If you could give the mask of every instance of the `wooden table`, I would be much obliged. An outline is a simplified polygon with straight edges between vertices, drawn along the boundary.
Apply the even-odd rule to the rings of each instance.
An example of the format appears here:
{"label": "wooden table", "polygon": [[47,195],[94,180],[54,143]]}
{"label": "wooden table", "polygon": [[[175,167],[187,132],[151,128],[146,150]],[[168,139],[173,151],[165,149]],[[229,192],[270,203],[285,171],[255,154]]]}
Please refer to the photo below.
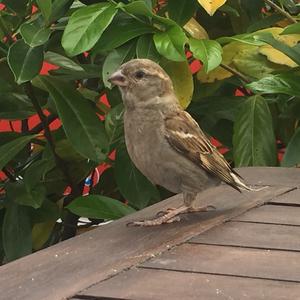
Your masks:
{"label": "wooden table", "polygon": [[226,185],[202,192],[197,199],[203,205],[208,203],[217,207],[216,211],[185,216],[182,222],[150,228],[129,228],[125,226],[127,222],[153,216],[158,211],[166,207],[180,205],[181,195],[176,196],[112,223],[0,267],[0,300],[19,300],[97,299],[209,299],[251,299],[255,300],[266,299],[275,300],[280,299],[295,300],[300,298],[300,169],[272,168],[244,168],[239,170],[248,182],[259,186],[270,186],[258,192],[244,192],[240,194]]}

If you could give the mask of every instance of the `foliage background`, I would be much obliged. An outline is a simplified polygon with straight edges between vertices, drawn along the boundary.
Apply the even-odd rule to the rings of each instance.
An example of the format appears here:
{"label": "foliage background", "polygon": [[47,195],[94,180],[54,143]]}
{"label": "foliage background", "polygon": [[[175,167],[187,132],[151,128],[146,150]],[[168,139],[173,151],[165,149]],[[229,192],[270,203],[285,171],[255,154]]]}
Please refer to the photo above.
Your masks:
{"label": "foliage background", "polygon": [[[21,132],[0,132],[0,167],[5,175],[0,182],[0,262],[4,263],[76,235],[78,216],[84,216],[92,221],[85,226],[120,217],[171,195],[166,191],[153,185],[132,165],[124,145],[122,118],[123,108],[118,90],[110,86],[107,78],[122,63],[136,57],[149,58],[161,64],[172,78],[178,98],[208,134],[220,142],[226,157],[233,166],[295,166],[300,163],[300,131],[299,127],[300,109],[300,41],[299,3],[291,0],[272,1],[268,0],[171,0],[167,1],[143,0],[132,1],[70,0],[1,0],[0,18],[0,120],[22,120]],[[94,179],[95,168],[100,165],[105,166],[100,182],[91,187],[88,195],[82,196],[87,177]],[[48,76],[39,75],[44,61],[57,66]],[[37,114],[40,122],[33,128],[29,128],[28,119]],[[63,127],[50,131],[51,122],[59,118]],[[281,149],[287,149],[282,159]],[[103,99],[104,95],[109,101],[108,106]]]}

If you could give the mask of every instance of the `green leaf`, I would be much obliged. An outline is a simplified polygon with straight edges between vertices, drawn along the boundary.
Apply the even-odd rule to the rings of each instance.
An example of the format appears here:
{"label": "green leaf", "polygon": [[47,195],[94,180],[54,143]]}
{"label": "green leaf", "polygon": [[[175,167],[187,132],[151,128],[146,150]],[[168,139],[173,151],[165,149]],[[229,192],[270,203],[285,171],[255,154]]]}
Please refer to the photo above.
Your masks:
{"label": "green leaf", "polygon": [[184,48],[187,41],[187,39],[184,33],[180,27],[178,26],[170,26],[165,32],[155,33],[153,37],[154,42],[157,50],[160,54],[170,60],[177,61],[182,61],[186,60],[186,58]]}
{"label": "green leaf", "polygon": [[297,165],[300,164],[300,128],[298,127],[287,146],[283,159],[281,166],[286,167],[292,167]]}
{"label": "green leaf", "polygon": [[109,138],[110,151],[116,148],[124,138],[123,123],[123,119],[124,107],[122,103],[112,108],[106,116],[105,121],[105,126],[106,132]]}
{"label": "green leaf", "polygon": [[25,42],[31,47],[36,47],[45,44],[48,40],[50,36],[51,32],[50,28],[42,27],[38,24],[33,22],[29,23],[23,23],[20,28],[20,32]]}
{"label": "green leaf", "polygon": [[234,153],[234,161],[236,167],[245,166],[277,166],[276,142],[272,122],[272,117],[268,106],[264,98],[258,95],[250,97],[246,100],[238,115],[234,125],[233,145]]}
{"label": "green leaf", "polygon": [[96,115],[90,104],[90,102],[81,96],[81,94],[66,82],[57,79],[49,76],[41,76],[39,79],[40,83],[48,90],[54,102],[63,125],[66,134],[71,143],[76,150],[85,157],[86,157],[96,162],[100,162],[104,160],[106,156],[108,145],[107,139],[103,125]]}
{"label": "green leaf", "polygon": [[134,165],[130,159],[127,152],[125,145],[117,150],[114,172],[116,182],[120,191],[124,198],[128,200],[130,205],[136,208],[141,209],[145,207],[149,204],[151,200],[159,200],[159,195],[158,191],[154,185],[142,174],[140,172]]}
{"label": "green leaf", "polygon": [[74,56],[83,52],[89,50],[94,46],[101,36],[104,31],[111,22],[113,18],[117,11],[114,5],[106,3],[100,3],[88,6],[79,9],[72,14],[63,35],[62,40],[62,45],[69,56]]}
{"label": "green leaf", "polygon": [[128,43],[118,48],[113,50],[110,54],[108,54],[104,61],[102,72],[103,82],[105,86],[111,88],[112,86],[108,79],[120,66],[122,64],[127,61],[128,61],[134,57],[135,51],[135,43]]}
{"label": "green leaf", "polygon": [[0,119],[16,120],[20,119],[24,119],[32,115],[36,114],[36,112],[27,96],[23,94],[13,93],[1,93],[0,91]]}
{"label": "green leaf", "polygon": [[262,33],[258,35],[253,36],[255,37],[254,38],[260,41],[262,41],[270,45],[274,48],[282,52],[290,58],[299,65],[300,65],[300,51],[298,51],[291,47],[275,39],[271,33]]}
{"label": "green leaf", "polygon": [[270,75],[263,78],[258,81],[248,84],[247,87],[256,93],[270,94],[275,93],[280,93],[289,95],[294,96],[300,96],[300,88],[299,84],[300,76],[295,73],[290,74],[286,73],[275,75]]}
{"label": "green leaf", "polygon": [[24,147],[35,137],[35,135],[31,135],[29,136],[24,136],[17,138],[12,141],[0,146],[0,170],[4,167],[5,167],[7,163],[11,161]]}
{"label": "green leaf", "polygon": [[138,1],[133,1],[127,4],[121,3],[123,2],[118,3],[117,7],[120,8],[122,9],[120,10],[124,10],[128,13],[134,15],[139,15],[148,17],[152,17],[153,15],[148,5],[143,1],[137,0]]}
{"label": "green leaf", "polygon": [[292,24],[286,27],[285,28],[280,34],[280,35],[293,34],[300,34],[300,23],[294,23],[296,24]]}
{"label": "green leaf", "polygon": [[91,195],[87,196],[82,196],[75,199],[66,207],[73,213],[79,216],[88,218],[105,219],[117,219],[124,216],[134,212],[134,209],[124,204],[117,200],[105,196],[97,195]]}
{"label": "green leaf", "polygon": [[23,83],[32,79],[39,74],[39,72],[41,69],[43,61],[43,47],[41,46],[32,48],[23,41],[25,40],[18,40],[9,48],[8,57],[8,62],[9,66],[13,73],[15,77],[16,82],[19,84]]}
{"label": "green leaf", "polygon": [[84,72],[85,71],[84,68],[72,60],[60,54],[54,52],[48,51],[47,51],[44,56],[45,61],[65,69],[76,71],[80,71]]}
{"label": "green leaf", "polygon": [[159,62],[161,58],[155,47],[152,34],[144,34],[138,38],[136,49],[136,54],[137,58],[146,58],[156,62]]}
{"label": "green leaf", "polygon": [[38,6],[41,12],[44,17],[44,19],[48,22],[50,18],[52,10],[52,0],[36,0]]}
{"label": "green leaf", "polygon": [[203,39],[199,40],[192,38],[190,38],[189,42],[191,51],[193,52],[194,57],[200,60],[201,60],[204,65],[204,69],[206,73],[208,73],[214,69],[218,66],[219,66],[222,61],[222,48],[218,42],[211,40],[207,40]]}
{"label": "green leaf", "polygon": [[236,118],[243,105],[244,101],[245,101],[246,97],[239,97],[231,96],[233,97],[219,96],[213,96],[211,97],[202,98],[202,99],[198,101],[192,101],[189,107],[189,112],[198,118],[208,117],[216,122],[221,119],[229,120],[234,122]]}
{"label": "green leaf", "polygon": [[138,36],[148,33],[154,32],[154,28],[149,25],[139,22],[131,17],[124,15],[117,15],[112,22],[105,31],[94,48],[95,53],[100,53],[105,51],[112,50],[124,44],[130,40]]}
{"label": "green leaf", "polygon": [[6,210],[2,230],[3,246],[5,253],[6,261],[11,261],[26,255],[30,254],[32,251],[31,226],[31,222],[28,208],[18,205],[11,201]]}
{"label": "green leaf", "polygon": [[42,204],[44,200],[46,197],[46,190],[44,186],[40,184],[41,185],[36,185],[33,187],[27,187],[24,181],[23,180],[19,180],[13,183],[9,182],[6,186],[7,196],[9,200],[21,205],[28,206],[35,208],[39,208]]}
{"label": "green leaf", "polygon": [[193,0],[180,0],[182,1],[174,0],[168,0],[167,8],[169,15],[169,17],[182,26],[185,25],[188,20],[193,17],[197,7],[197,1]]}
{"label": "green leaf", "polygon": [[[53,1],[52,2],[52,9],[48,24],[49,23],[51,23],[57,20],[63,16],[65,15],[74,1],[75,0],[55,0]],[[40,0],[43,1],[45,0]]]}

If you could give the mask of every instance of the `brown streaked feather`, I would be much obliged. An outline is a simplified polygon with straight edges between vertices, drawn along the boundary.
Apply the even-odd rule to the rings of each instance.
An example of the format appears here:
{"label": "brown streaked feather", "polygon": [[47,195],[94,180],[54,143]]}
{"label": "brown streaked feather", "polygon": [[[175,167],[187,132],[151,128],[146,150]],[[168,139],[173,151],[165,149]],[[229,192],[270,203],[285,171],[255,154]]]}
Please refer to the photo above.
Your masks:
{"label": "brown streaked feather", "polygon": [[228,184],[239,191],[240,191],[240,185],[235,179],[232,173],[240,177],[231,167],[225,159],[211,143],[194,119],[185,111],[178,110],[177,112],[167,115],[165,119],[165,136],[171,146],[176,150],[212,175],[216,176],[221,180]]}

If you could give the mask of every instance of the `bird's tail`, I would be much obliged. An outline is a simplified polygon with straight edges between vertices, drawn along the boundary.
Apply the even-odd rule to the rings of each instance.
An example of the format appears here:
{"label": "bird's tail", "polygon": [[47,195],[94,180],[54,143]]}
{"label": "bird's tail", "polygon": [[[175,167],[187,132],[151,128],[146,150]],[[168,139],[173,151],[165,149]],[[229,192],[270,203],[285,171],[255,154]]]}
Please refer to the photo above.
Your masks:
{"label": "bird's tail", "polygon": [[268,186],[264,186],[260,188],[253,188],[245,184],[241,179],[241,178],[234,173],[232,172],[230,173],[236,184],[239,189],[241,189],[249,191],[253,191],[257,192],[262,190],[268,188]]}

